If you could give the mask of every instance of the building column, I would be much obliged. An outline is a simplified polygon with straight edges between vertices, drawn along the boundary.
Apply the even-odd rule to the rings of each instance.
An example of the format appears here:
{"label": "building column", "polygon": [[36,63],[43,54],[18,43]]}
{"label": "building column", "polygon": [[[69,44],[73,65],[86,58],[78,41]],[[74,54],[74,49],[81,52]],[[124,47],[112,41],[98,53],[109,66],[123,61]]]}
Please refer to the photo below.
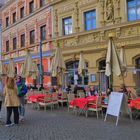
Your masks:
{"label": "building column", "polygon": [[26,49],[28,46],[29,39],[28,35],[27,24],[25,26],[25,43]]}
{"label": "building column", "polygon": [[38,23],[36,18],[35,23],[35,43],[38,43],[40,40],[39,41],[40,37],[38,29]]}

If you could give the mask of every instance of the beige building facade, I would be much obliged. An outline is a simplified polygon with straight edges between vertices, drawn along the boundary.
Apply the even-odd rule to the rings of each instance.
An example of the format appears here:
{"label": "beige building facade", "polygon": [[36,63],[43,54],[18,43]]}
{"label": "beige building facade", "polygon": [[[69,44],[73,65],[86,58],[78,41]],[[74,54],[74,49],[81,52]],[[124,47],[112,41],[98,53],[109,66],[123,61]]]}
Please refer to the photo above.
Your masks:
{"label": "beige building facade", "polygon": [[[140,88],[140,74],[139,70],[140,62],[140,26],[139,13],[132,15],[133,11],[131,9],[132,5],[136,11],[139,4],[137,0],[132,1],[136,4],[133,6],[130,0],[60,0],[58,3],[54,3],[53,7],[54,23],[54,46],[58,46],[62,47],[64,57],[67,69],[67,76],[69,84],[79,84],[98,85],[101,90],[104,92],[109,85],[109,79],[105,75],[106,56],[109,36],[112,36],[118,52],[119,53],[121,47],[124,47],[126,58],[128,70],[127,75],[124,79],[126,86]],[[79,56],[81,51],[84,53],[84,57],[87,63],[87,71],[85,79],[76,76],[77,74],[77,69],[79,60]],[[113,75],[113,86],[118,87],[122,82],[122,78],[117,76]],[[132,18],[136,15],[136,18]],[[76,82],[71,82],[76,80]]]}

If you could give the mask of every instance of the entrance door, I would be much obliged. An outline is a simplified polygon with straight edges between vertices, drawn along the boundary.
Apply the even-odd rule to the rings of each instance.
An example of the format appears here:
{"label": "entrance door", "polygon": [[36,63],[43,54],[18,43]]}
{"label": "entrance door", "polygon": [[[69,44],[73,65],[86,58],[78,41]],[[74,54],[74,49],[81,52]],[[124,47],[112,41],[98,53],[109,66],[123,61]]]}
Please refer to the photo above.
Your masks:
{"label": "entrance door", "polygon": [[136,59],[136,86],[137,92],[140,96],[140,58]]}
{"label": "entrance door", "polygon": [[108,87],[108,82],[107,78],[105,74],[105,71],[99,71],[99,87],[102,92],[106,92]]}
{"label": "entrance door", "polygon": [[79,62],[77,59],[76,61],[72,61],[67,63],[66,65],[68,74],[67,73],[68,78],[67,76],[68,82],[70,85],[76,85],[78,84],[79,85],[87,85],[88,83],[88,63],[86,63],[86,67],[87,67],[85,74],[84,78],[83,76],[82,78],[78,73],[78,66]]}
{"label": "entrance door", "polygon": [[106,65],[105,60],[103,60],[99,62],[99,88],[101,91],[102,92],[106,92],[108,87],[109,87],[109,79],[105,74],[105,69]]}

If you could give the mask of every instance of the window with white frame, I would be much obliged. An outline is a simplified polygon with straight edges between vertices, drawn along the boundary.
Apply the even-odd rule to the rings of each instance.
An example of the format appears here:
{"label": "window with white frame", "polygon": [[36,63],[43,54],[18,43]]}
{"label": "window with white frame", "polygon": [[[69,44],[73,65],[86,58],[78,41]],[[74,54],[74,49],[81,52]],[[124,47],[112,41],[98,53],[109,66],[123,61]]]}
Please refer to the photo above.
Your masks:
{"label": "window with white frame", "polygon": [[85,29],[86,31],[96,29],[96,10],[89,10],[91,11],[84,12],[84,17]]}
{"label": "window with white frame", "polygon": [[64,35],[72,34],[72,17],[67,17],[69,18],[64,18],[63,21],[63,35]]}
{"label": "window with white frame", "polygon": [[127,8],[128,14],[127,12],[128,16],[128,21],[130,21],[139,20],[140,18],[140,0],[127,0]]}

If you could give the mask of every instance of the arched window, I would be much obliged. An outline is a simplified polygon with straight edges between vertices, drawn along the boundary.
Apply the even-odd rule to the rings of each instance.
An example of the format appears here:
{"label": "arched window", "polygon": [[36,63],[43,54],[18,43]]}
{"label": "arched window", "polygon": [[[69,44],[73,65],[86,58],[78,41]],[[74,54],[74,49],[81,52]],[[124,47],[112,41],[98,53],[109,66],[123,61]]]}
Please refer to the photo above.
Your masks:
{"label": "arched window", "polygon": [[67,63],[66,62],[66,67],[68,72],[68,76],[67,80],[68,78],[68,83],[72,85],[77,85],[75,84],[82,85],[88,85],[88,64],[86,61],[86,68],[87,68],[85,72],[85,75],[83,77],[78,74],[78,70],[79,60],[74,60],[76,61],[71,61]]}

